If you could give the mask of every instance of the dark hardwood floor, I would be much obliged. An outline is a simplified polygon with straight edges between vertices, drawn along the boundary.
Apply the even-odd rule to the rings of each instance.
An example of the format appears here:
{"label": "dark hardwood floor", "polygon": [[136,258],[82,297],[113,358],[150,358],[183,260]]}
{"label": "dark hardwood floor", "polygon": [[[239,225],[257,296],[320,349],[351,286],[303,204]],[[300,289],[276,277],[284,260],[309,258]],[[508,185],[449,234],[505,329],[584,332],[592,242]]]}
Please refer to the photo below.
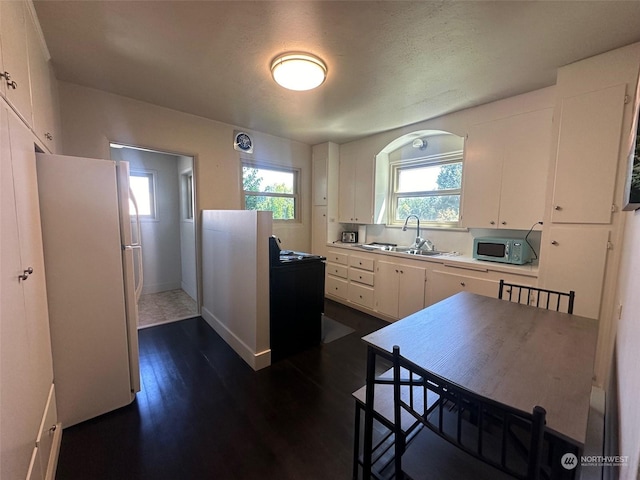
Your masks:
{"label": "dark hardwood floor", "polygon": [[200,317],[141,330],[139,335],[142,390],[131,405],[64,430],[56,478],[60,480],[139,479],[159,480],[196,479],[270,479],[287,480],[328,479],[335,480],[351,478],[354,425],[354,403],[350,394],[365,383],[366,348],[360,337],[387,324],[382,321],[327,300],[324,311],[328,316],[355,329],[354,333],[280,361],[255,373]]}

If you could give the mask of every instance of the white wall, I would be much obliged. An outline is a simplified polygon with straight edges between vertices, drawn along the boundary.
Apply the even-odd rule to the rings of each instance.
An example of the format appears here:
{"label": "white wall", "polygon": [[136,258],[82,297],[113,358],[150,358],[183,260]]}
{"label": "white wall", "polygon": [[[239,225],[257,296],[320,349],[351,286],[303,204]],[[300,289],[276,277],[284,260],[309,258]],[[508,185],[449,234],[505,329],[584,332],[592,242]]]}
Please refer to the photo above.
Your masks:
{"label": "white wall", "polygon": [[[138,101],[101,91],[60,81],[60,99],[63,134],[64,154],[100,158],[109,158],[109,142],[131,145],[194,157],[196,178],[196,210],[199,214],[202,209],[241,209],[241,173],[239,152],[233,149],[233,133],[238,127]],[[254,136],[254,160],[301,169],[301,222],[284,226],[275,222],[273,230],[288,248],[303,251],[310,250],[311,200],[311,147],[305,144],[245,129]]]}
{"label": "white wall", "polygon": [[[449,132],[464,138],[470,126],[476,124],[490,121],[540,109],[553,107],[555,103],[554,86],[542,89],[447,115],[361,139],[340,146],[340,160],[371,159],[383,151],[387,151],[390,144],[401,137],[418,131],[437,130]],[[460,252],[466,255],[472,255],[473,235],[465,230],[425,229],[422,236],[431,240],[439,250]],[[411,244],[415,237],[415,227],[402,232],[400,227],[387,227],[383,225],[367,225],[366,242],[383,241],[401,244]],[[407,155],[407,149],[400,149],[394,155]],[[500,231],[500,235],[508,235],[509,231]],[[539,243],[539,234],[532,237]],[[345,225],[345,230],[351,229]]]}
{"label": "white wall", "polygon": [[182,277],[181,268],[181,254],[179,225],[180,217],[180,208],[178,176],[178,157],[161,153],[129,148],[113,148],[111,152],[111,158],[115,160],[124,160],[129,162],[131,171],[148,171],[153,172],[156,178],[155,192],[156,202],[156,215],[154,219],[141,219],[143,268],[144,272],[142,293],[147,294],[177,289],[181,288]]}
{"label": "white wall", "polygon": [[204,210],[203,215],[203,297],[202,316],[221,337],[255,370],[269,366],[271,362],[270,339],[269,278],[269,251],[268,238],[272,233],[272,212]]}
{"label": "white wall", "polygon": [[625,480],[638,479],[640,466],[640,409],[637,402],[640,397],[640,364],[638,354],[640,342],[640,278],[640,211],[625,213],[626,222],[619,282],[620,287],[618,292],[616,305],[622,305],[621,317],[618,322],[616,340],[617,344],[616,349],[619,397],[619,425],[620,429],[619,440],[620,455],[626,455],[630,457],[628,465],[620,468],[620,479]]}
{"label": "white wall", "polygon": [[181,156],[178,160],[178,171],[180,186],[180,238],[181,260],[181,285],[183,290],[194,299],[197,299],[196,245],[195,226],[194,219],[187,219],[187,194],[182,177],[185,175],[193,174],[193,160],[191,157]]}

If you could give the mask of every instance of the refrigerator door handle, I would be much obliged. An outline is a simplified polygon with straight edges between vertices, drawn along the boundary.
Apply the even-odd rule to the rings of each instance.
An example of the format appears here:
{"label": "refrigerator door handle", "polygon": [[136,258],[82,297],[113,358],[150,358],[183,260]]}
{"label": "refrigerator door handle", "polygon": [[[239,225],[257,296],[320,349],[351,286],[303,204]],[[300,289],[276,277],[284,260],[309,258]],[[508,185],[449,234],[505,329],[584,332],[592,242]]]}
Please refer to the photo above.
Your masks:
{"label": "refrigerator door handle", "polygon": [[135,212],[136,230],[136,236],[135,241],[132,242],[132,245],[135,246],[141,245],[141,224],[138,206],[136,199],[131,187],[129,187],[129,198],[134,207]]}
{"label": "refrigerator door handle", "polygon": [[143,284],[143,274],[142,251],[142,245],[131,245],[129,246],[125,246],[124,249],[133,251],[135,255],[136,250],[138,251],[137,258],[137,270],[138,274],[135,283],[134,290],[136,298],[136,301],[139,301],[141,295]]}

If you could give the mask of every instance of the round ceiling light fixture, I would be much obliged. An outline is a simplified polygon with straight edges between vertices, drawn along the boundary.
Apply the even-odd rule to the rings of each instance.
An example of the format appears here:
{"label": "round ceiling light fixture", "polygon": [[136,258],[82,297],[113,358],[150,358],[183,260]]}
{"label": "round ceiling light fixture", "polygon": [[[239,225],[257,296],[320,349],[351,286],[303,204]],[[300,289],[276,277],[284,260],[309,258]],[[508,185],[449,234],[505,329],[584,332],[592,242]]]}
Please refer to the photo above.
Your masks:
{"label": "round ceiling light fixture", "polygon": [[283,87],[291,90],[300,91],[310,90],[319,86],[326,80],[327,68],[324,62],[317,57],[306,53],[286,53],[279,56],[273,60],[271,67],[272,76],[277,83]]}

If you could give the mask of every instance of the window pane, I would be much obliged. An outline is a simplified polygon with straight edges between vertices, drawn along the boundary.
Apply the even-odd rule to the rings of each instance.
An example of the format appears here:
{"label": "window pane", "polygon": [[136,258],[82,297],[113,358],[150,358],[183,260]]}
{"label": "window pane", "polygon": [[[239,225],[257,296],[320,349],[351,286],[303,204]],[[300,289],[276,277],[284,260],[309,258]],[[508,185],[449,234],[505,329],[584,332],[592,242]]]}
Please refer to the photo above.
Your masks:
{"label": "window pane", "polygon": [[[152,215],[151,204],[152,206],[152,179],[151,175],[135,175],[131,174],[129,178],[130,183],[130,187],[135,197],[138,208],[138,214],[148,216]],[[134,216],[136,212],[132,202],[130,202],[130,214]]]}
{"label": "window pane", "polygon": [[400,193],[432,191],[447,189],[457,189],[461,188],[462,167],[462,162],[448,164],[424,166],[398,169],[398,177],[397,192]]}
{"label": "window pane", "polygon": [[245,195],[245,209],[250,210],[273,211],[273,219],[284,220],[291,220],[295,219],[295,205],[294,198],[290,197],[265,196],[251,195]]}
{"label": "window pane", "polygon": [[418,215],[421,221],[434,222],[457,222],[459,219],[459,213],[460,195],[443,195],[439,196],[409,197],[399,197],[396,212],[396,221],[404,221],[408,215],[413,214]]}
{"label": "window pane", "polygon": [[295,176],[294,172],[290,172],[243,166],[243,188],[245,191],[260,192],[266,192],[287,193],[291,194],[295,193]]}

